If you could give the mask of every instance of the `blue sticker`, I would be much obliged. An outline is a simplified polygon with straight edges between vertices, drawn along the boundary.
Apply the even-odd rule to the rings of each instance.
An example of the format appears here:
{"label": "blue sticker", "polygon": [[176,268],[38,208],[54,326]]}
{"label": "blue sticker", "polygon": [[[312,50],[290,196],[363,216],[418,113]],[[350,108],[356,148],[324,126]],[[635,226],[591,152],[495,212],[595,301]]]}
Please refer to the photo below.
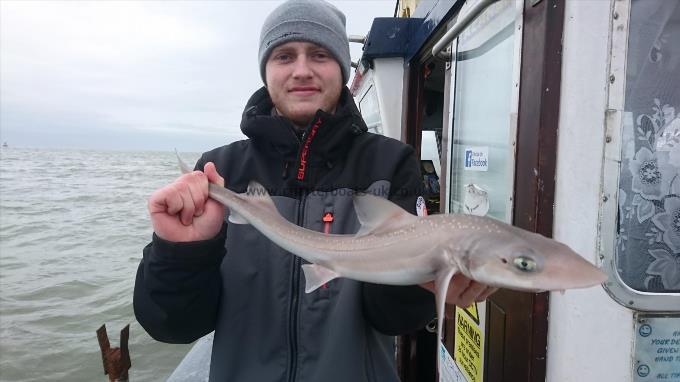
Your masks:
{"label": "blue sticker", "polygon": [[464,152],[464,170],[477,171],[488,171],[489,165],[489,160],[488,147],[467,147]]}
{"label": "blue sticker", "polygon": [[648,337],[652,332],[652,328],[650,325],[646,324],[640,326],[639,331],[640,336],[644,337]]}
{"label": "blue sticker", "polygon": [[641,364],[643,365],[638,366],[637,371],[638,376],[643,377],[644,377],[648,376],[650,372],[650,367],[645,364]]}

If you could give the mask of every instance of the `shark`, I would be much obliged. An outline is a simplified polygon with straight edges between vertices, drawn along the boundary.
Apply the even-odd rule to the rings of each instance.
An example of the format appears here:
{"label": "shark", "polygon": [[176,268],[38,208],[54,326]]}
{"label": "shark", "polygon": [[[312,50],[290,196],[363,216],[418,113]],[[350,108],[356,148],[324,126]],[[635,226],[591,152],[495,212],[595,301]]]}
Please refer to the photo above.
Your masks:
{"label": "shark", "polygon": [[[531,292],[554,291],[595,286],[606,281],[607,275],[564,244],[536,233],[530,232],[489,217],[460,214],[413,215],[386,199],[367,193],[356,192],[353,196],[353,205],[361,227],[356,234],[328,234],[307,229],[289,222],[278,211],[266,188],[252,180],[245,193],[236,193],[219,185],[209,183],[209,197],[225,205],[229,210],[229,222],[235,224],[250,224],[273,242],[285,250],[306,260],[311,264],[302,264],[306,284],[305,292],[310,293],[331,280],[343,277],[365,282],[390,285],[415,285],[434,281],[438,339],[442,340],[442,330],[448,286],[454,274],[461,273],[473,280],[495,287]],[[192,171],[177,154],[180,168],[184,174]]]}

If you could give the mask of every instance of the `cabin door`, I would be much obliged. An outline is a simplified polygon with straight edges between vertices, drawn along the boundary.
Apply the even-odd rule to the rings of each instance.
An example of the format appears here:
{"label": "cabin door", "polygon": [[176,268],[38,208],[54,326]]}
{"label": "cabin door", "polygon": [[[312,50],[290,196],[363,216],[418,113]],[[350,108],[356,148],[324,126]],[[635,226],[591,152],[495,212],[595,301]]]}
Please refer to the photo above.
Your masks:
{"label": "cabin door", "polygon": [[[431,57],[430,50],[437,37],[410,63],[409,104],[405,137],[420,153],[429,212],[463,213],[488,216],[551,237],[557,124],[559,99],[560,51],[564,6],[556,0],[499,1],[490,7],[453,41],[450,62]],[[465,309],[450,309],[447,314],[444,344],[454,366],[442,373],[455,373],[454,380],[471,382],[544,381],[547,333],[548,295],[501,290],[486,301]],[[434,356],[433,336],[425,332],[400,339],[399,360],[403,381],[433,381]],[[434,188],[430,183],[433,178],[427,170],[433,168],[438,182]]]}

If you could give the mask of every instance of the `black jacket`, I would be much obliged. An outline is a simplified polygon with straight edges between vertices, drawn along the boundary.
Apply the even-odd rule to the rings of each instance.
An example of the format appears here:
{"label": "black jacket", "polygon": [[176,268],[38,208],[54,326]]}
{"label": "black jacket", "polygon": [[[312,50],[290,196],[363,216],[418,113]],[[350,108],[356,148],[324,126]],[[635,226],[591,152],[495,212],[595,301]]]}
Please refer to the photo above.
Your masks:
{"label": "black jacket", "polygon": [[[397,381],[394,359],[394,336],[422,329],[434,316],[433,295],[418,286],[398,287],[363,283],[347,279],[336,279],[311,294],[304,294],[304,276],[300,267],[303,261],[278,247],[249,225],[225,224],[220,234],[212,240],[189,243],[171,243],[155,237],[145,249],[138,271],[134,295],[134,308],[137,319],[152,337],[162,342],[189,343],[215,329],[210,381]],[[334,116],[320,111],[301,136],[286,119],[271,114],[272,103],[264,87],[250,98],[243,115],[241,130],[250,138],[204,153],[196,167],[202,169],[205,162],[212,161],[232,191],[245,192],[249,180],[256,180],[268,189],[280,213],[290,221],[313,230],[347,234],[357,232],[359,225],[352,204],[352,192],[360,190],[386,197],[413,213],[421,187],[420,171],[413,149],[398,141],[368,132],[348,90],[344,89],[340,104]]]}

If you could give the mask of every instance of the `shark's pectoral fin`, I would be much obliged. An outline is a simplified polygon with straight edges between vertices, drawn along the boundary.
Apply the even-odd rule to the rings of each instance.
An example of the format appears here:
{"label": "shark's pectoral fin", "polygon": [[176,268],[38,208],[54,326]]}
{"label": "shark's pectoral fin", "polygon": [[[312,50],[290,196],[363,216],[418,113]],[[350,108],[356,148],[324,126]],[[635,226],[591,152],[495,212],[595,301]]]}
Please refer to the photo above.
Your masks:
{"label": "shark's pectoral fin", "polygon": [[306,282],[305,292],[308,293],[312,292],[321,286],[334,279],[340,277],[340,275],[328,268],[315,264],[303,264],[302,267],[305,276]]}
{"label": "shark's pectoral fin", "polygon": [[369,194],[359,193],[353,196],[353,202],[357,217],[362,226],[355,236],[363,236],[371,233],[375,234],[392,230],[400,226],[411,224],[417,217],[409,213],[397,205],[385,199]]}
{"label": "shark's pectoral fin", "polygon": [[443,322],[445,315],[445,310],[446,298],[449,284],[453,276],[458,270],[454,267],[450,268],[442,268],[437,274],[435,280],[435,297],[437,313],[437,340],[436,344],[437,346],[435,354],[437,354],[437,362],[438,370],[441,370],[440,367],[439,346],[442,339],[443,326]]}

